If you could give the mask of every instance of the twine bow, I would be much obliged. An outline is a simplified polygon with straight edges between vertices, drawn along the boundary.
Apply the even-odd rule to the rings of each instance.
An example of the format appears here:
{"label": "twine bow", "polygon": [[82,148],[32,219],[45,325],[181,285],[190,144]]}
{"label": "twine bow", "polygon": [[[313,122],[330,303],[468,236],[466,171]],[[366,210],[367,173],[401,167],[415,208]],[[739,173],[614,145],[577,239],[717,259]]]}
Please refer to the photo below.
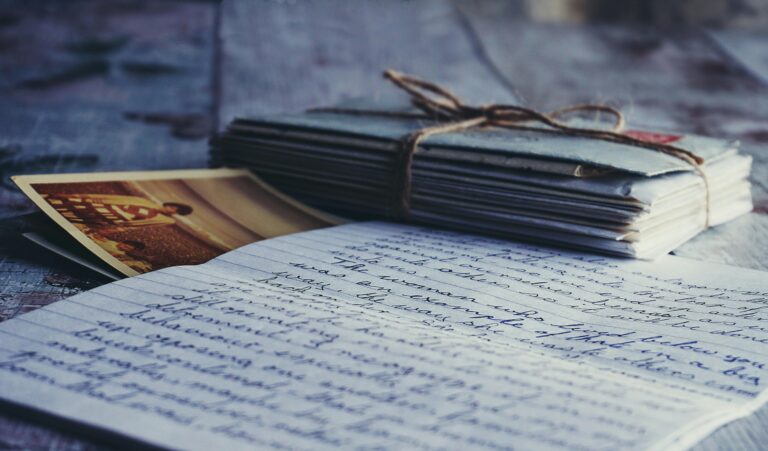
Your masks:
{"label": "twine bow", "polygon": [[[515,105],[495,104],[476,106],[466,105],[455,95],[446,89],[434,83],[392,70],[386,70],[383,74],[385,78],[410,95],[411,102],[422,114],[377,111],[337,108],[324,108],[315,111],[349,114],[415,118],[442,121],[436,125],[419,129],[401,138],[396,159],[391,208],[392,216],[396,219],[406,220],[410,217],[412,182],[412,167],[414,155],[418,152],[420,142],[432,135],[492,127],[512,129],[542,130],[563,135],[585,137],[650,149],[673,156],[691,165],[703,179],[706,193],[706,216],[705,229],[709,226],[710,197],[708,180],[702,168],[704,160],[692,152],[672,145],[643,141],[621,133],[625,123],[624,115],[613,107],[597,104],[582,104],[567,107],[546,113]],[[557,118],[576,112],[609,113],[614,119],[613,127],[609,130],[575,127],[563,123]],[[532,128],[531,123],[539,125]]]}

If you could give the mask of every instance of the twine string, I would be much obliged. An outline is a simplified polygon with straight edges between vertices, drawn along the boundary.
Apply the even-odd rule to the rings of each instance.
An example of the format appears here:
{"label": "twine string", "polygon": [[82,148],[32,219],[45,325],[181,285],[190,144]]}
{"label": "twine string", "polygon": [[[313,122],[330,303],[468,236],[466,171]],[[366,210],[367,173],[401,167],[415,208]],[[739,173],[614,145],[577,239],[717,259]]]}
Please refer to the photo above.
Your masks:
{"label": "twine string", "polygon": [[[401,137],[397,149],[396,164],[393,182],[390,214],[394,219],[408,220],[410,216],[412,184],[412,168],[414,156],[418,151],[420,142],[432,135],[493,127],[511,129],[535,129],[563,135],[584,137],[649,149],[668,154],[691,165],[703,181],[705,190],[705,206],[706,212],[704,228],[708,228],[710,219],[710,193],[708,179],[703,169],[704,160],[693,152],[668,144],[644,141],[622,133],[626,122],[623,114],[613,107],[599,104],[580,104],[566,107],[547,113],[516,105],[496,104],[473,106],[464,104],[460,98],[448,90],[434,83],[392,70],[385,70],[384,77],[409,95],[411,102],[421,113],[415,113],[339,108],[320,108],[312,111],[346,114],[383,116],[432,120],[439,121],[438,125],[425,127]],[[591,113],[606,113],[614,119],[611,129],[588,128],[570,126],[560,120],[564,116],[584,112]]]}

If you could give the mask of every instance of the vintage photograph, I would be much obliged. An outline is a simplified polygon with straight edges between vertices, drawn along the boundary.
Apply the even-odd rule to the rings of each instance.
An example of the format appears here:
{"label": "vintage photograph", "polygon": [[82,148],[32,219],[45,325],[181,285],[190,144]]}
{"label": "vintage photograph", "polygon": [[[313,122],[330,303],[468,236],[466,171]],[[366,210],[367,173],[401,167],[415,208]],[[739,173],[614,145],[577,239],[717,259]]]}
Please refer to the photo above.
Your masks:
{"label": "vintage photograph", "polygon": [[81,243],[110,265],[125,275],[135,275],[171,266],[203,263],[223,253],[249,243],[281,235],[333,225],[339,220],[310,208],[276,191],[245,170],[206,170],[87,174],[64,174],[56,176],[20,176],[13,179],[42,210]]}

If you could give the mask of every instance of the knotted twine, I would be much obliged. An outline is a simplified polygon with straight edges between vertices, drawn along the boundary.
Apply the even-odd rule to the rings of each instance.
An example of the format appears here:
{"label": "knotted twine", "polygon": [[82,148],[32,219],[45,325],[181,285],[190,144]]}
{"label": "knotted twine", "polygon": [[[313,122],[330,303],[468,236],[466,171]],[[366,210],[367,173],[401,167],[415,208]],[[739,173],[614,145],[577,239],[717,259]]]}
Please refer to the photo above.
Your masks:
{"label": "knotted twine", "polygon": [[[448,90],[434,83],[392,70],[385,70],[382,76],[409,94],[412,105],[422,112],[414,113],[342,108],[320,108],[311,111],[345,114],[382,116],[442,121],[436,125],[425,127],[403,136],[398,142],[390,208],[390,214],[393,219],[408,220],[410,216],[412,184],[412,168],[414,156],[418,152],[420,142],[432,135],[470,130],[485,130],[492,128],[534,130],[570,136],[590,138],[658,151],[672,156],[690,164],[701,177],[704,183],[706,212],[704,228],[708,228],[710,221],[710,193],[708,179],[703,169],[704,160],[693,152],[667,144],[644,141],[621,133],[625,124],[625,118],[619,110],[609,106],[598,104],[579,104],[544,113],[526,107],[505,104],[467,105],[459,98]],[[561,116],[578,112],[607,113],[615,119],[611,130],[592,128],[573,127],[557,119]]]}

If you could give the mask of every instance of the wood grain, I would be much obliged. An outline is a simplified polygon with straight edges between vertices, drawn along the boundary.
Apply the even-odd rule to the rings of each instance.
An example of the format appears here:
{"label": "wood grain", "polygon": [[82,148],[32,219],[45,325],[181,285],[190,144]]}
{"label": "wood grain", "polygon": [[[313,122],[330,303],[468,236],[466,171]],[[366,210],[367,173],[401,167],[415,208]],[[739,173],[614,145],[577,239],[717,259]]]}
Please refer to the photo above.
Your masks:
{"label": "wood grain", "polygon": [[0,15],[7,18],[0,27],[0,96],[3,100],[0,120],[0,217],[31,211],[31,204],[7,182],[10,175],[26,173],[202,167],[206,165],[206,140],[210,132],[213,106],[211,87],[214,5],[203,3],[136,1],[95,2],[91,1],[58,2],[32,0],[19,9],[19,2],[0,2]]}
{"label": "wood grain", "polygon": [[[34,226],[27,217],[11,217],[35,209],[10,183],[9,175],[34,173],[205,167],[207,162],[207,138],[214,123],[213,68],[217,4],[212,2],[100,1],[28,1],[0,1],[0,180],[0,219],[0,252],[0,320],[37,308],[108,281],[36,247],[19,235]],[[75,436],[76,431],[62,432],[17,418],[15,414],[0,412],[0,449],[88,450],[103,447]]]}
{"label": "wood grain", "polygon": [[223,3],[222,40],[222,87],[220,123],[222,127],[235,117],[280,112],[300,111],[311,107],[326,106],[357,97],[397,95],[397,91],[384,82],[381,73],[388,68],[419,74],[452,87],[456,93],[473,102],[508,102],[516,99],[504,78],[495,73],[495,66],[485,60],[480,44],[468,30],[463,16],[449,3],[443,1],[357,2],[332,0],[320,2],[229,1]]}

